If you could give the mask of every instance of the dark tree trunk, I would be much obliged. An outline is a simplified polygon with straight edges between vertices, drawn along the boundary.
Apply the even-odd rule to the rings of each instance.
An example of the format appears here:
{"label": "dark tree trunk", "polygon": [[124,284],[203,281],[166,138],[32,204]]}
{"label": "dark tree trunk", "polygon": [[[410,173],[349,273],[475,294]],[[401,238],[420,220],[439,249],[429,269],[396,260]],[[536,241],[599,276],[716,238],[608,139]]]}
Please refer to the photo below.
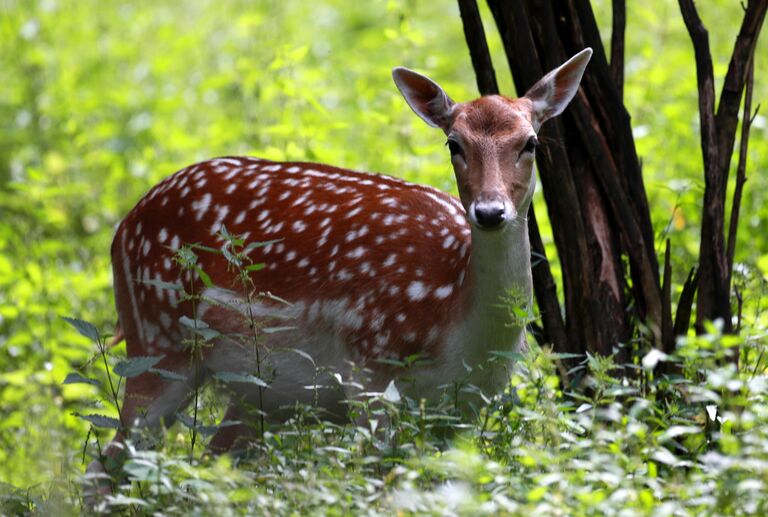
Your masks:
{"label": "dark tree trunk", "polygon": [[718,319],[723,320],[723,331],[729,332],[733,331],[730,298],[731,264],[728,259],[728,252],[725,237],[725,209],[727,185],[731,156],[734,146],[739,106],[760,30],[768,7],[768,0],[749,0],[740,31],[737,37],[718,105],[715,112],[714,76],[707,31],[699,17],[692,0],[679,0],[680,9],[694,47],[696,62],[701,132],[701,146],[704,159],[705,186],[699,259],[701,274],[697,303],[696,323],[697,331],[704,332],[704,321]]}

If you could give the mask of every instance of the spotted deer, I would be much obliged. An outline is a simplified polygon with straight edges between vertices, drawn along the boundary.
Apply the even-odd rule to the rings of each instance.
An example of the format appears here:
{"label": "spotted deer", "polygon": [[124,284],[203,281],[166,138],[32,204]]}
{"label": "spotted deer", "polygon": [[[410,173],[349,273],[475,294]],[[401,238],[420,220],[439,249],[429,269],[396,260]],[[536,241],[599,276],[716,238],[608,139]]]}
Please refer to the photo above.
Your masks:
{"label": "spotted deer", "polygon": [[[236,382],[226,420],[244,420],[248,404],[275,418],[297,402],[314,403],[332,414],[346,416],[342,402],[357,395],[351,388],[310,390],[306,385],[329,384],[332,372],[345,382],[363,367],[369,371],[366,390],[380,391],[401,373],[387,360],[417,356],[424,360],[411,367],[409,381],[398,381],[398,389],[417,397],[435,397],[444,384],[461,378],[487,392],[502,389],[509,376],[482,368],[493,351],[517,351],[527,346],[524,325],[513,320],[501,300],[512,291],[530,308],[532,280],[526,214],[535,189],[534,158],[539,127],[548,119],[561,113],[575,94],[592,51],[587,48],[541,79],[520,99],[492,95],[457,104],[434,81],[405,68],[394,68],[393,79],[409,106],[422,120],[445,133],[460,197],[388,176],[358,172],[315,163],[275,162],[249,157],[226,157],[194,164],[173,174],[149,191],[119,225],[111,248],[119,332],[126,340],[128,357],[163,356],[158,366],[188,380],[170,380],[149,372],[127,379],[121,417],[123,426],[105,452],[114,457],[129,427],[157,428],[173,423],[176,414],[189,403],[192,389],[217,372],[252,374],[269,372],[268,387]],[[175,255],[185,243],[220,249],[226,242],[223,231],[259,245],[248,248],[248,263],[265,265],[250,272],[247,286],[237,280],[230,263],[220,254],[197,250],[199,266],[211,280],[205,283],[195,271],[179,271]],[[197,358],[181,344],[190,337],[190,319],[218,332]],[[211,440],[212,449],[227,451],[249,426],[223,427]],[[283,327],[282,332],[262,333],[255,344],[240,338],[253,334],[252,324]],[[96,459],[88,470],[102,472],[103,465]],[[182,294],[200,293],[196,304]]]}

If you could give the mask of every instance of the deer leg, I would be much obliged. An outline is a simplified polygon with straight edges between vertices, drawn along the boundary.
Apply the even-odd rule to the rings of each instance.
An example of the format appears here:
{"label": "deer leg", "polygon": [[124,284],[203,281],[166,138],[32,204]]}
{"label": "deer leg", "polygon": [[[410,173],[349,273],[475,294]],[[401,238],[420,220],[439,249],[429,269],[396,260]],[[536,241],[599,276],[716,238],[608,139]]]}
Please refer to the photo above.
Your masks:
{"label": "deer leg", "polygon": [[99,458],[93,460],[86,469],[86,488],[84,492],[87,500],[97,495],[106,495],[111,493],[112,480],[110,475],[121,462],[121,457],[124,450],[126,437],[130,436],[132,429],[145,429],[153,433],[159,432],[162,427],[172,425],[179,410],[190,402],[193,383],[186,381],[167,381],[150,372],[126,380],[125,394],[121,412],[121,426],[113,439],[102,452]]}
{"label": "deer leg", "polygon": [[249,440],[254,434],[253,425],[249,416],[241,404],[233,401],[228,408],[225,414],[223,421],[238,421],[238,424],[221,427],[214,435],[211,439],[208,445],[208,450],[214,454],[221,454],[232,451],[236,451],[245,449]]}

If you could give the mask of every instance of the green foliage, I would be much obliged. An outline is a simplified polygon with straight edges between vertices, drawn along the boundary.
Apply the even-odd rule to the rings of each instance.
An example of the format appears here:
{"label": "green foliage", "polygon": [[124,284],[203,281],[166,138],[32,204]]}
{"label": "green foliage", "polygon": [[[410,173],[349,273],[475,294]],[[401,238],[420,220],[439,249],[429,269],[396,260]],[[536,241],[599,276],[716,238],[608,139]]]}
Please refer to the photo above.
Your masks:
{"label": "green foliage", "polygon": [[[47,514],[77,505],[76,474],[83,471],[80,447],[98,435],[102,445],[120,418],[115,398],[124,375],[145,369],[173,381],[173,374],[143,362],[121,363],[122,348],[105,349],[114,318],[109,253],[112,228],[153,183],[187,164],[216,155],[251,154],[273,159],[311,160],[393,174],[453,191],[452,178],[441,136],[412,115],[391,85],[390,67],[403,64],[434,76],[456,100],[471,98],[476,90],[456,5],[453,1],[375,0],[368,2],[201,0],[195,2],[0,0],[0,270],[0,484],[0,513],[19,513],[32,507]],[[228,459],[187,458],[190,437],[181,433],[160,450],[134,453],[125,471],[147,489],[127,488],[113,502],[139,511],[242,513],[319,513],[489,511],[552,513],[550,509],[579,508],[584,515],[629,509],[636,513],[687,511],[694,513],[763,513],[766,476],[764,375],[765,281],[768,271],[768,177],[768,124],[761,114],[754,123],[734,283],[741,293],[744,332],[740,373],[718,366],[716,360],[736,343],[716,334],[682,341],[679,353],[688,381],[666,381],[630,364],[647,383],[624,387],[609,361],[592,359],[588,365],[595,399],[581,400],[559,391],[553,364],[545,352],[527,359],[514,374],[513,388],[482,421],[457,424],[450,407],[427,409],[419,401],[381,402],[396,426],[386,440],[364,428],[321,426],[301,412],[282,433],[264,434],[263,452],[233,467]],[[626,101],[631,113],[659,244],[672,237],[676,290],[696,257],[702,178],[692,49],[673,1],[628,2]],[[697,4],[710,31],[717,77],[723,77],[742,11],[737,3],[715,0]],[[768,40],[763,36],[756,55],[755,103],[768,100]],[[502,89],[513,93],[495,28],[488,22],[487,30]],[[611,2],[593,1],[608,42]],[[544,209],[537,210],[550,259],[556,256]],[[455,445],[447,449],[439,427],[458,427]],[[70,313],[87,319],[91,324],[59,318]],[[230,256],[243,252],[234,238]],[[191,427],[216,424],[215,416]],[[194,252],[189,248],[187,259],[194,269]]]}
{"label": "green foliage", "polygon": [[[175,431],[150,451],[130,444],[114,494],[96,499],[98,511],[129,511],[143,516],[159,512],[169,515],[348,514],[597,515],[763,515],[768,508],[764,487],[768,480],[768,378],[766,371],[739,371],[728,359],[739,346],[748,354],[765,354],[766,344],[722,334],[713,325],[710,334],[681,338],[676,356],[650,351],[630,376],[609,359],[588,358],[582,365],[589,391],[576,393],[561,389],[556,356],[534,346],[530,353],[518,356],[507,392],[491,397],[474,419],[456,417],[451,389],[436,406],[401,395],[393,381],[382,393],[365,393],[351,406],[357,425],[324,421],[322,412],[311,406],[296,406],[294,415],[283,424],[268,426],[243,455],[214,457],[204,453],[190,454],[192,438]],[[180,415],[180,421],[206,439],[220,429],[238,422],[220,421],[214,405],[203,402],[195,417]],[[8,487],[6,504],[27,508],[51,504],[53,492],[28,501]],[[61,495],[63,504],[78,505],[76,489]],[[86,416],[97,427],[111,427],[105,417]],[[252,382],[234,374],[221,376],[225,382]],[[684,373],[661,375],[662,368]]]}

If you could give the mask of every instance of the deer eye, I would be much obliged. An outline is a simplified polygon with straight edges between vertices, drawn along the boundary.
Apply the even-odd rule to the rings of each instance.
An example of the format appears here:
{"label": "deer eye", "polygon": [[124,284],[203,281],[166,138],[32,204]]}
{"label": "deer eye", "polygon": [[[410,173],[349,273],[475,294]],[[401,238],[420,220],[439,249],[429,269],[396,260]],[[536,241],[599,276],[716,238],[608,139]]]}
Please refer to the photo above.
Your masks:
{"label": "deer eye", "polygon": [[538,140],[536,136],[535,135],[530,137],[529,137],[521,153],[533,153],[538,145]]}
{"label": "deer eye", "polygon": [[463,151],[460,145],[455,140],[451,140],[449,139],[446,143],[452,156],[458,155],[463,156]]}

